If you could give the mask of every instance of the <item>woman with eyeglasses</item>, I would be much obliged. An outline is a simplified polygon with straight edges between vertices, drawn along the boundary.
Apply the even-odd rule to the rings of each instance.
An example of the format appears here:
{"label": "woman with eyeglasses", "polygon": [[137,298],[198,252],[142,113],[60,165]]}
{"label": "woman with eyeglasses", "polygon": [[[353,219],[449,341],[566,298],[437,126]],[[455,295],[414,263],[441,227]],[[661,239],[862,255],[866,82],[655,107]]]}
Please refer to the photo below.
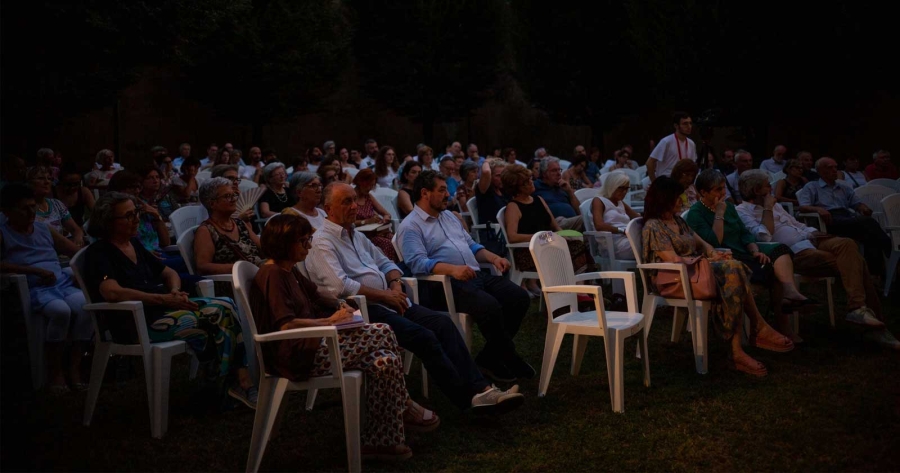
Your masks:
{"label": "woman with eyeglasses", "polygon": [[206,181],[200,186],[200,201],[208,211],[210,217],[201,223],[195,234],[194,246],[196,270],[201,275],[231,274],[233,264],[238,260],[248,261],[256,265],[261,264],[264,260],[261,256],[259,248],[259,238],[254,232],[250,224],[232,216],[236,210],[236,202],[240,194],[235,191],[231,181],[220,176]]}
{"label": "woman with eyeglasses", "polygon": [[637,162],[630,159],[632,153],[627,148],[623,148],[615,153],[615,161],[611,165],[606,167],[605,171],[613,171],[621,169],[630,169],[635,170],[638,166]]}
{"label": "woman with eyeglasses", "polygon": [[36,221],[43,222],[47,224],[57,232],[69,238],[79,247],[84,246],[84,233],[82,227],[75,222],[65,204],[56,199],[50,198],[52,194],[52,183],[50,170],[42,166],[36,166],[27,171],[26,178],[29,185],[33,190],[36,203]]}
{"label": "woman with eyeglasses", "polygon": [[[145,249],[136,237],[140,223],[140,212],[136,207],[134,197],[118,192],[109,192],[98,200],[89,224],[90,234],[99,240],[86,249],[84,280],[93,302],[142,301],[149,339],[153,342],[184,340],[200,362],[210,386],[214,387],[218,380],[231,376],[238,379],[228,390],[228,394],[255,409],[257,394],[249,375],[240,326],[234,304],[229,298],[193,298],[182,289],[182,281],[178,274]],[[129,342],[136,338],[131,317],[111,317],[106,319],[106,325],[114,339],[127,338]]]}
{"label": "woman with eyeglasses", "polygon": [[[624,203],[624,199],[630,188],[630,177],[621,171],[614,171],[607,176],[600,190],[600,195],[593,198],[591,205],[591,217],[595,231],[607,231],[613,233],[613,245],[616,259],[634,260],[634,256],[629,243],[624,233],[625,228],[632,219],[640,217],[638,213]],[[602,253],[604,248],[599,248]]]}
{"label": "woman with eyeglasses", "polygon": [[160,176],[161,188],[165,189],[171,186],[173,180],[177,174],[174,168],[172,157],[166,153],[154,158]]}
{"label": "woman with eyeglasses", "polygon": [[806,185],[807,180],[804,176],[804,170],[800,161],[795,159],[790,159],[785,164],[783,171],[786,176],[775,184],[774,194],[777,202],[789,202],[793,204],[795,208],[799,208],[799,202],[797,198],[797,193]]}
{"label": "woman with eyeglasses", "polygon": [[[31,305],[36,317],[46,320],[45,348],[51,394],[62,394],[69,391],[64,371],[68,372],[69,381],[75,390],[83,390],[87,387],[82,380],[80,370],[82,355],[93,334],[93,325],[90,317],[82,308],[85,303],[84,295],[69,275],[62,271],[57,253],[72,256],[78,251],[78,247],[44,223],[35,220],[36,203],[32,189],[21,183],[9,183],[0,192],[0,206],[6,218],[0,224],[0,270],[4,273],[18,273],[26,276]],[[71,341],[68,370],[63,369],[64,350],[67,339]]]}
{"label": "woman with eyeglasses", "polygon": [[299,172],[292,175],[290,182],[290,186],[288,192],[296,196],[297,202],[294,206],[286,208],[280,213],[291,215],[297,215],[307,219],[315,230],[322,226],[327,215],[325,211],[317,207],[322,202],[323,190],[324,187],[320,178],[317,174],[309,172]]}
{"label": "woman with eyeglasses", "polygon": [[82,185],[82,177],[74,165],[74,163],[67,163],[63,167],[60,174],[58,183],[54,189],[56,198],[66,206],[72,218],[78,226],[83,226],[89,216],[95,202],[94,196],[90,189]]}

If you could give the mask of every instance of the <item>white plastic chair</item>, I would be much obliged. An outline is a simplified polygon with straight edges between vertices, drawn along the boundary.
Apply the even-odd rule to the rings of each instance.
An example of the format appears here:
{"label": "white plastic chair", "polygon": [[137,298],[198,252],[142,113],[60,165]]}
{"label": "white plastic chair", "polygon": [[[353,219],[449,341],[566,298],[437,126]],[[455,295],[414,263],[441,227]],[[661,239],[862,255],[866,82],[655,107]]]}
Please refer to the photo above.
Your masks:
{"label": "white plastic chair", "polygon": [[881,204],[884,211],[885,223],[884,229],[890,232],[892,243],[891,253],[888,261],[886,265],[886,270],[884,288],[884,296],[887,297],[896,271],[897,266],[900,261],[900,194],[892,194],[883,198]]}
{"label": "white plastic chair", "polygon": [[[612,410],[616,412],[624,412],[624,344],[627,337],[637,335],[644,371],[644,385],[650,387],[649,357],[647,347],[645,316],[637,311],[637,299],[634,273],[615,271],[598,272],[575,275],[568,247],[564,239],[551,232],[535,233],[528,245],[539,274],[543,292],[547,302],[548,314],[552,314],[560,308],[568,307],[570,312],[554,317],[548,317],[548,321],[538,395],[544,397],[548,388],[558,353],[564,336],[570,333],[574,335],[571,375],[575,376],[579,372],[589,336],[603,337],[604,341]],[[592,285],[576,285],[580,281],[611,278],[622,279],[626,287],[627,312],[605,311],[601,287]],[[579,312],[576,294],[587,294],[593,296],[595,311]]]}
{"label": "white plastic chair", "polygon": [[[259,394],[246,470],[246,472],[257,472],[271,433],[283,409],[282,403],[284,395],[288,390],[295,391],[337,388],[341,390],[349,472],[361,472],[360,413],[362,394],[363,374],[359,371],[344,371],[341,363],[337,332],[335,327],[322,327],[291,329],[262,335],[258,333],[249,302],[249,293],[258,268],[248,262],[240,261],[234,264],[232,272],[234,291],[238,303],[248,319],[261,374]],[[261,344],[275,341],[307,338],[316,339],[324,338],[327,345],[333,373],[328,376],[312,377],[302,382],[295,382],[267,373],[263,360]]]}
{"label": "white plastic chair", "polygon": [[[30,298],[26,274],[2,274],[0,278],[0,288],[11,288],[20,302],[20,309],[24,317],[31,369],[31,377],[34,390],[39,390],[47,382],[47,372],[44,357],[46,334],[46,321],[41,313],[33,313]],[[4,306],[8,307],[9,300],[4,298]]]}
{"label": "white plastic chair", "polygon": [[792,202],[781,202],[780,205],[792,216],[794,216],[794,206]]}
{"label": "white plastic chair", "polygon": [[211,178],[211,170],[206,170],[204,171],[199,171],[195,177],[197,179],[198,183],[202,181],[205,181]]}
{"label": "white plastic chair", "polygon": [[184,206],[177,209],[170,215],[169,220],[172,225],[176,240],[179,240],[184,232],[189,229],[197,226],[208,218],[208,211],[201,205],[193,205],[189,206]]}
{"label": "white plastic chair", "polygon": [[770,174],[770,178],[769,181],[770,185],[774,187],[778,181],[783,180],[786,176],[786,174],[782,171],[778,171],[778,172]]}
{"label": "white plastic chair", "polygon": [[378,188],[370,194],[388,211],[391,216],[393,231],[395,234],[397,231],[401,220],[399,216],[399,211],[397,205],[398,191],[388,188]]}
{"label": "white plastic chair", "polygon": [[637,265],[636,260],[621,260],[616,258],[615,253],[614,237],[612,233],[607,231],[597,231],[595,228],[592,215],[592,203],[593,199],[581,203],[580,208],[585,230],[584,235],[589,237],[589,248],[596,264],[601,268],[612,271],[626,271],[632,269],[636,269]]}
{"label": "white plastic chair", "polygon": [[510,281],[516,285],[520,285],[524,279],[539,279],[538,271],[524,271],[517,269],[514,254],[515,249],[528,248],[530,243],[524,242],[510,244],[505,226],[505,214],[506,208],[505,206],[498,211],[497,218],[506,247],[509,249],[507,258],[510,263],[509,275]]}
{"label": "white plastic chair", "polygon": [[[458,312],[456,308],[449,276],[432,274],[428,275],[423,274],[414,276],[417,281],[424,281],[437,282],[441,284],[445,296],[447,307],[447,311],[452,320],[460,332],[467,347],[471,352],[473,333],[473,319],[466,313]],[[403,261],[402,250],[395,234],[392,240],[392,244],[398,257],[399,261]],[[413,302],[418,303],[418,285]]]}
{"label": "white plastic chair", "polygon": [[863,187],[870,185],[876,185],[886,187],[892,189],[893,193],[900,193],[900,183],[896,180],[884,178],[879,178],[867,182]]}
{"label": "white plastic chair", "polygon": [[[482,223],[479,217],[477,202],[477,198],[473,197],[466,201],[466,203],[473,225],[470,226],[470,232],[473,240],[480,243],[480,230],[486,230],[490,224],[491,231],[495,231],[499,230],[499,225],[495,223]],[[475,185],[477,187],[477,180]]]}
{"label": "white plastic chair", "polygon": [[245,191],[259,187],[259,185],[255,182],[250,179],[245,179],[240,180],[239,187],[239,191],[243,193]]}
{"label": "white plastic chair", "polygon": [[646,332],[649,333],[657,306],[674,306],[674,318],[671,338],[673,342],[679,342],[684,321],[684,316],[680,314],[678,308],[686,308],[691,328],[690,332],[692,337],[696,371],[700,374],[706,374],[708,370],[708,349],[707,340],[708,318],[712,308],[713,300],[698,300],[694,298],[689,284],[684,284],[684,298],[666,298],[651,289],[649,270],[672,270],[680,272],[682,281],[688,281],[686,266],[680,263],[645,263],[642,258],[643,251],[642,232],[644,224],[643,218],[636,218],[631,221],[626,228],[626,235],[633,251],[644,289],[642,312],[646,318]]}
{"label": "white plastic chair", "polygon": [[884,198],[898,192],[891,188],[871,183],[868,183],[854,190],[856,197],[872,210],[872,218],[876,220],[882,228],[886,225],[883,206],[881,202]]}
{"label": "white plastic chair", "polygon": [[647,176],[647,169],[646,165],[642,165],[635,169],[641,179],[642,179]]}
{"label": "white plastic chair", "polygon": [[600,188],[583,188],[575,191],[575,195],[580,204],[586,201],[589,201],[595,197],[600,195]]}
{"label": "white plastic chair", "polygon": [[[185,353],[192,353],[185,342],[179,340],[154,343],[150,341],[144,314],[143,302],[129,301],[114,303],[91,303],[91,299],[82,276],[85,263],[83,248],[71,259],[70,263],[75,279],[81,288],[87,303],[83,308],[91,314],[95,335],[95,344],[89,389],[85,405],[83,425],[90,425],[109,358],[113,355],[132,356],[141,356],[143,361],[151,424],[152,438],[161,438],[165,435],[168,425],[168,407],[171,360],[174,356]],[[102,311],[113,317],[125,312],[130,314],[134,322],[139,342],[134,344],[121,344],[106,339],[97,322],[97,313]],[[204,280],[197,283],[198,291],[205,297],[213,297],[213,281]]]}
{"label": "white plastic chair", "polygon": [[565,171],[569,168],[571,167],[571,162],[567,160],[561,159],[559,159],[560,170],[564,172]]}
{"label": "white plastic chair", "polygon": [[353,168],[344,168],[344,172],[345,172],[350,175],[351,179],[355,177],[359,171],[359,169]]}

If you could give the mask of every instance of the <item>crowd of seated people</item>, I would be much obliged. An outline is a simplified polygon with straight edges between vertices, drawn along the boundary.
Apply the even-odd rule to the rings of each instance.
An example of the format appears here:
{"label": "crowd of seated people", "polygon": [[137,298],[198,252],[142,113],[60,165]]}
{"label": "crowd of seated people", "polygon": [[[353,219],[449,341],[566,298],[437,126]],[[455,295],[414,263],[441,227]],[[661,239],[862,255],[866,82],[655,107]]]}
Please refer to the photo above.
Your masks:
{"label": "crowd of seated people", "polygon": [[[86,289],[94,301],[143,301],[151,341],[184,340],[204,366],[202,383],[222,385],[229,396],[253,408],[258,394],[249,373],[230,283],[216,283],[216,298],[198,297],[194,283],[205,276],[229,274],[238,260],[260,267],[249,296],[260,333],[342,323],[353,311],[342,299],[364,294],[371,324],[339,332],[344,367],[363,370],[367,380],[367,420],[362,436],[366,458],[409,458],[406,431],[437,429],[441,418],[409,399],[402,373],[401,348],[417,355],[444,396],[461,409],[501,413],[523,404],[517,383],[537,373],[517,348],[516,337],[539,286],[532,280],[519,288],[506,277],[512,259],[520,271],[536,270],[528,249],[509,252],[490,225],[473,238],[459,212],[477,211],[480,222],[504,225],[510,243],[529,242],[536,232],[584,229],[576,189],[600,187],[589,206],[594,229],[612,233],[616,260],[635,258],[624,229],[634,218],[644,217],[642,259],[646,262],[680,262],[698,255],[709,257],[717,285],[714,325],[719,336],[729,344],[729,367],[753,376],[766,376],[768,369],[744,350],[739,337],[745,315],[750,323],[749,346],[785,353],[803,342],[789,322],[789,314],[821,305],[794,286],[794,273],[818,277],[839,276],[846,295],[846,321],[865,328],[866,339],[898,351],[900,344],[888,330],[877,287],[891,241],[853,191],[875,178],[898,178],[888,151],[878,150],[864,172],[858,158],[846,157],[839,172],[836,160],[802,151],[789,160],[786,147],[778,145],[762,169],[753,169],[753,156],[741,149],[713,159],[715,169],[699,170],[690,139],[690,117],[679,116],[673,135],[654,150],[655,165],[641,215],[626,203],[632,180],[622,169],[636,170],[632,147],[623,147],[602,168],[599,151],[577,146],[566,169],[542,147],[527,167],[520,164],[512,147],[483,158],[475,145],[452,143],[438,161],[428,145],[401,159],[396,149],[368,140],[361,151],[336,147],[333,140],[300,155],[290,171],[271,149],[208,146],[203,160],[192,157],[190,144],[182,143],[174,160],[163,146],[153,148],[147,161],[125,171],[110,150],[101,150],[85,175],[50,149],[39,150],[35,167],[13,158],[3,162],[0,238],[3,271],[27,275],[32,307],[47,320],[46,347],[52,393],[86,389],[79,370],[81,354],[95,333],[81,291],[63,269],[65,259],[87,245],[86,233],[97,240],[86,249]],[[270,344],[262,351],[267,370],[295,381],[329,373],[326,344],[316,340]],[[481,351],[472,354],[448,314],[444,291],[421,285],[419,305],[408,300],[401,279],[402,273],[448,275],[457,311],[467,313],[486,341]],[[180,254],[164,252],[176,240],[167,223],[175,209],[202,205],[207,214],[194,233],[192,276]],[[396,188],[399,228],[395,240],[405,263],[400,265],[391,230],[356,231],[361,225],[389,223],[392,214],[372,194],[378,186]],[[594,263],[580,237],[567,240],[575,271],[585,271]],[[255,207],[237,214],[243,181],[251,181],[265,188]],[[810,227],[779,205],[790,201],[799,212],[815,212],[827,225],[828,234]],[[763,317],[751,285],[769,290],[770,321]],[[112,326],[115,336],[130,337],[127,327]],[[505,222],[495,222],[499,210],[505,206]],[[296,269],[295,264],[304,262],[308,277]],[[465,206],[474,196],[477,210]]]}

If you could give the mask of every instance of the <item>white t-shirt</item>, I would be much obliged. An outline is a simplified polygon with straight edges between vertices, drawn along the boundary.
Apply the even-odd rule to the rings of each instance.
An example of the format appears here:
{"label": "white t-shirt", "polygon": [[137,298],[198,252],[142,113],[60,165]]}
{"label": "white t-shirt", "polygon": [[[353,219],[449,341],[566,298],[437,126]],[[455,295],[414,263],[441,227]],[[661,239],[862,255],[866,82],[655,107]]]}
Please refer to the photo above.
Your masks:
{"label": "white t-shirt", "polygon": [[327,217],[327,213],[323,209],[316,208],[317,216],[313,217],[305,214],[299,211],[292,207],[284,208],[281,213],[286,214],[298,215],[308,220],[313,229],[317,230],[322,227],[324,221]]}
{"label": "white t-shirt", "polygon": [[256,172],[259,167],[251,165],[247,165],[245,166],[241,166],[239,170],[239,178],[244,179],[252,180],[255,176]]}
{"label": "white t-shirt", "polygon": [[673,168],[679,159],[690,159],[696,162],[697,158],[695,143],[688,137],[685,142],[678,143],[674,133],[661,139],[650,155],[650,158],[654,158],[658,161],[655,173],[656,177],[663,176],[669,176]]}
{"label": "white t-shirt", "polygon": [[361,161],[359,169],[361,169],[360,170],[369,168],[374,167],[375,163],[375,161],[374,157],[365,156]]}

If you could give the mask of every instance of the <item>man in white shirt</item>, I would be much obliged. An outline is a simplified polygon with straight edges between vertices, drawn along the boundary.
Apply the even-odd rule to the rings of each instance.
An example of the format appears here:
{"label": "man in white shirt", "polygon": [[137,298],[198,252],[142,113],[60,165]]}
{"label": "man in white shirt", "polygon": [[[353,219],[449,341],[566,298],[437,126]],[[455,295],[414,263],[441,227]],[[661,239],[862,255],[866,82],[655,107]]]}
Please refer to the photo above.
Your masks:
{"label": "man in white shirt", "polygon": [[367,154],[361,161],[359,169],[371,168],[375,166],[375,158],[378,152],[378,145],[376,140],[372,139],[367,139],[364,146]]}
{"label": "man in white shirt", "polygon": [[778,145],[774,148],[772,157],[763,161],[759,168],[771,174],[775,174],[779,172],[783,172],[785,161],[784,157],[786,152],[786,147],[782,145]]}
{"label": "man in white shirt", "polygon": [[731,200],[735,205],[739,205],[742,201],[739,189],[739,179],[740,175],[747,171],[752,169],[752,156],[747,150],[739,149],[734,153],[735,167],[735,171],[726,176],[726,198]]}
{"label": "man in white shirt", "polygon": [[669,176],[675,164],[681,159],[697,160],[695,143],[687,136],[691,134],[693,123],[689,114],[685,112],[674,112],[673,117],[674,133],[661,139],[650,155],[647,161],[647,176],[643,182],[645,189],[659,176]]}
{"label": "man in white shirt", "polygon": [[[793,262],[796,273],[814,276],[833,276],[836,269],[840,274],[842,283],[847,293],[847,322],[879,329],[885,328],[881,304],[864,259],[859,253],[856,243],[851,239],[824,234],[799,222],[779,205],[771,194],[771,187],[768,174],[761,170],[749,170],[741,175],[738,188],[746,201],[735,207],[744,224],[759,242],[777,242],[789,246],[794,253]],[[870,337],[881,343],[895,349],[900,349],[900,345],[889,332],[884,330]],[[785,319],[778,330],[791,330]]]}
{"label": "man in white shirt", "polygon": [[479,168],[480,168],[486,158],[480,156],[478,148],[476,144],[472,143],[467,147],[467,158],[471,161],[477,164]]}
{"label": "man in white shirt", "polygon": [[411,351],[421,359],[429,374],[443,392],[461,409],[473,408],[478,411],[489,409],[509,409],[521,405],[524,399],[516,387],[504,392],[494,387],[483,377],[471,357],[463,339],[447,313],[440,313],[410,302],[403,290],[400,269],[362,234],[354,230],[357,208],[355,191],[351,186],[341,183],[332,183],[324,191],[325,210],[329,215],[315,234],[306,264],[311,279],[322,291],[338,299],[357,294],[366,296],[369,318],[372,323],[385,323],[391,326],[400,346]]}
{"label": "man in white shirt", "polygon": [[191,145],[186,142],[179,144],[179,156],[176,156],[173,160],[173,167],[175,170],[180,172],[180,168],[183,162],[186,158],[190,157],[191,153]]}
{"label": "man in white shirt", "polygon": [[201,161],[201,169],[205,167],[210,163],[215,161],[216,156],[218,156],[218,147],[216,143],[211,143],[207,149],[207,155]]}
{"label": "man in white shirt", "polygon": [[258,147],[255,146],[250,148],[248,155],[248,164],[240,167],[240,171],[239,171],[241,179],[251,180],[259,184],[259,176],[264,165],[262,161],[262,150]]}

